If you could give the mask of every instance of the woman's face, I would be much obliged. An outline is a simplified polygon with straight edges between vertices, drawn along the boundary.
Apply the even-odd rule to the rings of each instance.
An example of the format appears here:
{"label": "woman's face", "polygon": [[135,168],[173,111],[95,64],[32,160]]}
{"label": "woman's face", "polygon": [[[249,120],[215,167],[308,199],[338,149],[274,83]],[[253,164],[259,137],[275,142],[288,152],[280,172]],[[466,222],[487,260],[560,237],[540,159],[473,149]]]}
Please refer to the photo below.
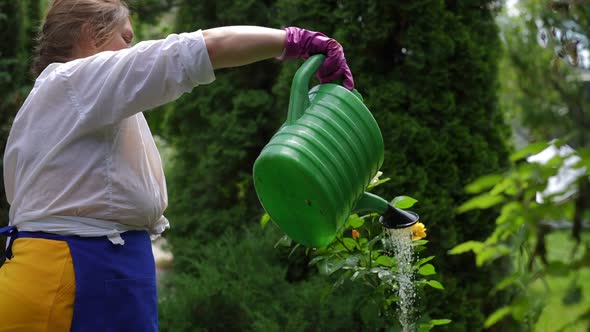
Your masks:
{"label": "woman's face", "polygon": [[131,47],[131,45],[134,35],[130,20],[127,18],[124,23],[118,27],[115,31],[111,40],[106,43],[97,49],[98,52],[107,51],[116,51],[127,48]]}

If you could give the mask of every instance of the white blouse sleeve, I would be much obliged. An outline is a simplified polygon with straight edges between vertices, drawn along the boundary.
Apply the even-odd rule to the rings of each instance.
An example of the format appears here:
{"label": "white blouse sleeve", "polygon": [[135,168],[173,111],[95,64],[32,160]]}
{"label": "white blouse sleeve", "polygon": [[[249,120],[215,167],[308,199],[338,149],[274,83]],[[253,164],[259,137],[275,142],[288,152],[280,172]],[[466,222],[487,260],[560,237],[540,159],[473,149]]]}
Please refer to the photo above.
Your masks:
{"label": "white blouse sleeve", "polygon": [[65,79],[66,89],[70,90],[70,99],[78,110],[81,120],[93,127],[99,127],[116,123],[125,118],[137,113],[142,112],[175,100],[198,85],[211,83],[215,77],[201,30],[195,32],[169,35],[166,39],[141,42],[133,47],[115,52],[111,51],[103,52],[90,57],[72,61],[63,65],[58,75]]}

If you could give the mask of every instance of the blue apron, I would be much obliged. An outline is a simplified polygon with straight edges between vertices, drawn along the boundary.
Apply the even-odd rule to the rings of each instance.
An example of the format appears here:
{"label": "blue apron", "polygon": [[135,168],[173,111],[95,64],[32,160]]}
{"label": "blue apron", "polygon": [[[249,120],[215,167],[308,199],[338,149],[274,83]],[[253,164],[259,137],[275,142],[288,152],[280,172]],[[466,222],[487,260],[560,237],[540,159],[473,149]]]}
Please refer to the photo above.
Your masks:
{"label": "blue apron", "polygon": [[6,252],[6,258],[12,258],[11,245],[16,238],[40,238],[67,242],[73,260],[76,288],[71,332],[145,332],[158,331],[157,293],[154,261],[149,234],[145,231],[128,231],[121,235],[125,242],[125,245],[115,245],[106,237],[90,237],[68,236],[39,232],[18,232],[14,226],[0,228],[0,234],[10,236]]}

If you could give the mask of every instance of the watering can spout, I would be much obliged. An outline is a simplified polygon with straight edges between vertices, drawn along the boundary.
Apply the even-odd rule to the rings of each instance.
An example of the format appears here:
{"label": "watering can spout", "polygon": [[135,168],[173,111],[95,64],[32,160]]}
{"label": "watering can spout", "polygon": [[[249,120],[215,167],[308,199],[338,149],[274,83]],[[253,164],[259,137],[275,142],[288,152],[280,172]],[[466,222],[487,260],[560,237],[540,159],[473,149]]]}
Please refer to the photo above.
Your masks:
{"label": "watering can spout", "polygon": [[404,228],[412,226],[419,220],[419,216],[415,213],[397,208],[382,198],[376,195],[370,193],[364,192],[353,209],[353,213],[373,213],[375,212],[381,215],[379,219],[380,223],[386,228]]}

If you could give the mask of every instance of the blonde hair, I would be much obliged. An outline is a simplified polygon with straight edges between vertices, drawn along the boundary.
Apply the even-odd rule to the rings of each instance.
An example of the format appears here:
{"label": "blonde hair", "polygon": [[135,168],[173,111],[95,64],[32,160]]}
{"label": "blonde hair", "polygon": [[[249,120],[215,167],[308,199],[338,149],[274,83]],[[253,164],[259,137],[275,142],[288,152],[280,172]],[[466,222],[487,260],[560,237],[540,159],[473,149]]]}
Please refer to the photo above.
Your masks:
{"label": "blonde hair", "polygon": [[37,38],[37,44],[31,72],[37,77],[49,64],[56,62],[66,62],[72,60],[72,52],[82,33],[90,33],[98,48],[111,39],[117,27],[124,23],[129,16],[129,9],[124,0],[54,0],[51,4]]}

